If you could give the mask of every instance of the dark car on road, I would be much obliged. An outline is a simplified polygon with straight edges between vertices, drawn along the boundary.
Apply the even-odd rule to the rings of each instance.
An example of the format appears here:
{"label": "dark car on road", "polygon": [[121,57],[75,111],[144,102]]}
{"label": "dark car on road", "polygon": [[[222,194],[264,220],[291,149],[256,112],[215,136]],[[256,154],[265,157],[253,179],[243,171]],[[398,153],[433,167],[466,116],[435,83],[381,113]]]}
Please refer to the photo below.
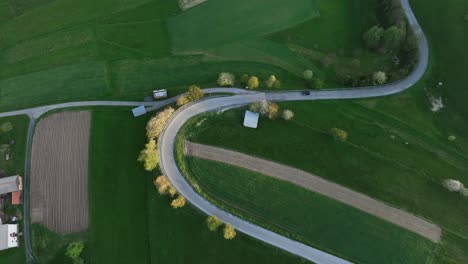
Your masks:
{"label": "dark car on road", "polygon": [[305,95],[310,95],[310,91],[302,91],[302,95],[307,96]]}

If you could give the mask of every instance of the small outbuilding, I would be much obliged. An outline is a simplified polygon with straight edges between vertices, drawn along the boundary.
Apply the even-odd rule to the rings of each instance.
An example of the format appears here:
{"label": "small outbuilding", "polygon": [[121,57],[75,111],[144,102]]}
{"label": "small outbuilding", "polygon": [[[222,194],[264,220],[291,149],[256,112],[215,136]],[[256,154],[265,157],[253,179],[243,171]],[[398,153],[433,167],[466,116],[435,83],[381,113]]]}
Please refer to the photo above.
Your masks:
{"label": "small outbuilding", "polygon": [[247,109],[245,113],[243,125],[246,127],[255,128],[257,128],[258,124],[259,116],[259,114],[248,110]]}
{"label": "small outbuilding", "polygon": [[18,239],[18,224],[8,224],[2,225],[0,222],[0,250],[3,250],[11,248],[18,247],[19,246]]}
{"label": "small outbuilding", "polygon": [[132,110],[133,116],[136,117],[146,114],[146,110],[145,106],[142,105],[142,106],[137,107],[133,109]]}

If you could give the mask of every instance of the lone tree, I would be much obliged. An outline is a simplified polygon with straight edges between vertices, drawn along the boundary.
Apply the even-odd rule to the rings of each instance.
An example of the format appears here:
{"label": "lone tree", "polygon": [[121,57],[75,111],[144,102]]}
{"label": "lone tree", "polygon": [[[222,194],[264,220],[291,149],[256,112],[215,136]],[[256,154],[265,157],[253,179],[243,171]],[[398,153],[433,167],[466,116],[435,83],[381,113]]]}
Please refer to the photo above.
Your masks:
{"label": "lone tree", "polygon": [[199,99],[203,97],[204,97],[204,93],[202,89],[199,86],[195,85],[191,85],[188,89],[188,90],[185,94],[180,96],[177,100],[176,103],[179,107],[184,105],[188,103]]}
{"label": "lone tree", "polygon": [[190,102],[187,96],[185,95],[181,95],[181,97],[180,95],[176,101],[176,105],[179,107],[180,107]]}
{"label": "lone tree", "polygon": [[185,206],[186,202],[185,198],[183,196],[179,195],[178,197],[171,202],[171,206],[176,209],[179,208],[181,208]]}
{"label": "lone tree", "polygon": [[279,105],[275,103],[269,102],[268,105],[268,118],[273,120],[274,118],[275,120],[278,115],[279,107]]}
{"label": "lone tree", "polygon": [[74,264],[80,264],[84,263],[84,261],[81,257],[81,255],[84,249],[84,243],[81,241],[76,241],[78,242],[73,242],[68,245],[65,254],[70,258],[71,258]]}
{"label": "lone tree", "polygon": [[395,26],[391,26],[384,31],[383,37],[383,41],[386,48],[390,49],[394,49],[398,47],[401,43],[403,39],[404,35],[404,31],[401,29]]}
{"label": "lone tree", "polygon": [[279,109],[279,105],[275,103],[266,101],[267,100],[263,100],[263,101],[251,103],[249,106],[250,111],[258,113],[263,116],[268,116],[268,118],[273,119],[277,117]]}
{"label": "lone tree", "polygon": [[223,224],[222,221],[215,216],[209,216],[206,221],[207,226],[209,230],[214,232],[215,231]]}
{"label": "lone tree", "polygon": [[217,81],[218,85],[222,86],[223,87],[228,87],[233,86],[235,82],[235,78],[234,74],[227,72],[221,72],[219,76]]}
{"label": "lone tree", "polygon": [[305,70],[303,73],[303,78],[306,80],[312,80],[312,79],[314,75],[312,70]]}
{"label": "lone tree", "polygon": [[155,185],[157,189],[159,194],[164,195],[168,194],[169,195],[172,197],[177,193],[176,189],[173,186],[169,181],[166,176],[162,175],[155,179],[154,184]]}
{"label": "lone tree", "polygon": [[343,142],[347,140],[348,136],[347,132],[341,129],[337,128],[332,128],[331,130],[330,128],[330,133],[333,137],[335,140]]}
{"label": "lone tree", "polygon": [[247,85],[249,89],[257,89],[259,86],[259,81],[258,77],[254,76],[250,76],[248,80]]}
{"label": "lone tree", "polygon": [[316,77],[314,77],[311,83],[312,88],[317,89],[322,89],[324,85],[324,84],[323,80],[320,79]]}
{"label": "lone tree", "polygon": [[165,125],[174,111],[173,107],[169,107],[164,110],[160,112],[149,120],[146,127],[146,133],[149,140],[159,137]]}
{"label": "lone tree", "polygon": [[236,232],[233,226],[229,224],[225,224],[225,226],[223,230],[223,235],[226,240],[231,240],[235,238],[236,234]]}
{"label": "lone tree", "polygon": [[144,163],[144,166],[145,170],[150,171],[154,170],[159,164],[159,156],[157,148],[156,142],[153,138],[145,145],[145,149],[142,150],[139,155],[138,160],[139,161]]}
{"label": "lone tree", "polygon": [[464,188],[463,184],[459,181],[451,179],[447,179],[442,182],[442,185],[446,188],[451,192],[457,192]]}
{"label": "lone tree", "polygon": [[288,109],[287,109],[285,110],[284,110],[282,114],[282,118],[287,121],[291,120],[294,116],[294,115],[293,111],[292,111]]}
{"label": "lone tree", "polygon": [[378,71],[373,74],[372,78],[374,85],[381,85],[385,83],[386,83],[387,79],[386,73],[382,71]]}
{"label": "lone tree", "polygon": [[269,88],[273,88],[273,87],[275,83],[276,81],[277,83],[277,79],[275,75],[270,75],[266,81],[265,80],[265,85]]}
{"label": "lone tree", "polygon": [[363,38],[366,46],[371,49],[374,49],[378,47],[384,34],[384,29],[376,25],[372,27],[363,34]]}

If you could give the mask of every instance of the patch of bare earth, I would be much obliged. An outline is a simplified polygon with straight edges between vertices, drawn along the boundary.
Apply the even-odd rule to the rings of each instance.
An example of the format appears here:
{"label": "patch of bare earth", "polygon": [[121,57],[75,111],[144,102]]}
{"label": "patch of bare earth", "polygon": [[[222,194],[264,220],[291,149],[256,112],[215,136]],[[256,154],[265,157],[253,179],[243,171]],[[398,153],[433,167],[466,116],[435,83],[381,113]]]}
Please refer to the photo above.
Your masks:
{"label": "patch of bare earth", "polygon": [[193,156],[209,160],[218,161],[247,169],[282,180],[290,182],[312,191],[316,192],[340,202],[348,205],[385,220],[422,236],[434,242],[439,243],[441,236],[441,228],[436,225],[410,213],[404,211],[342,186],[301,170],[266,160],[247,155],[237,152],[220,148],[193,143],[185,141],[185,155]]}
{"label": "patch of bare earth", "polygon": [[63,233],[77,232],[84,230],[88,227],[88,151],[91,116],[90,112],[80,111],[78,112],[66,112],[51,115],[40,121],[35,130],[32,149],[30,194],[31,200],[31,223],[40,223],[52,231]]}

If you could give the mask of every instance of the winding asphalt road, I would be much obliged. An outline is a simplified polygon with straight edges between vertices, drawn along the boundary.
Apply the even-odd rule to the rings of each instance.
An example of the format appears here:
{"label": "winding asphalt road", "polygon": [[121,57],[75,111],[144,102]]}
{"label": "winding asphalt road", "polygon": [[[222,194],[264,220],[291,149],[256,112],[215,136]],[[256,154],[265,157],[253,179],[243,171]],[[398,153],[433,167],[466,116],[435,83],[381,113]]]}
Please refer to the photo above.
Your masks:
{"label": "winding asphalt road", "polygon": [[[330,264],[338,264],[351,263],[343,259],[282,236],[234,216],[216,207],[193,191],[177,167],[174,157],[174,144],[177,133],[186,121],[199,114],[220,109],[231,108],[266,99],[272,101],[296,101],[330,99],[344,99],[376,97],[389,95],[401,92],[409,88],[421,79],[427,68],[429,57],[429,52],[427,40],[410,7],[409,0],[401,0],[401,3],[413,32],[419,37],[419,60],[413,72],[403,80],[393,83],[377,87],[369,87],[316,91],[312,91],[310,96],[304,96],[298,91],[264,93],[247,91],[242,89],[232,88],[221,88],[205,89],[206,93],[234,93],[234,96],[210,99],[210,98],[192,103],[177,110],[167,124],[159,140],[159,149],[161,160],[161,167],[162,171],[174,185],[178,191],[182,195],[195,206],[209,215],[215,215],[223,221],[232,225],[238,230],[267,243],[319,264],[323,263]],[[133,106],[146,105],[150,111],[174,102],[177,97],[157,102],[92,101],[74,102],[37,107],[9,112],[0,113],[1,117],[27,114],[31,120],[29,125],[25,167],[24,218],[25,227],[24,231],[26,248],[27,264],[32,263],[33,255],[30,243],[29,212],[29,185],[31,144],[36,120],[44,114],[52,110],[74,107],[95,106]]]}
{"label": "winding asphalt road", "polygon": [[348,261],[290,239],[248,222],[217,207],[196,193],[191,187],[178,168],[174,156],[174,146],[177,133],[190,118],[203,113],[220,109],[244,105],[265,99],[272,101],[301,101],[308,100],[364,98],[384,96],[401,92],[409,88],[421,79],[427,68],[429,56],[429,52],[427,40],[410,7],[408,0],[400,0],[404,9],[410,25],[415,34],[419,37],[419,60],[413,72],[406,78],[400,81],[379,87],[366,87],[354,89],[348,89],[317,91],[311,92],[311,96],[304,96],[299,92],[262,93],[239,95],[199,101],[181,108],[177,110],[169,121],[159,139],[160,166],[163,174],[167,176],[178,192],[186,198],[192,204],[209,215],[213,215],[225,222],[230,224],[240,231],[267,243],[319,264],[349,263]]}

